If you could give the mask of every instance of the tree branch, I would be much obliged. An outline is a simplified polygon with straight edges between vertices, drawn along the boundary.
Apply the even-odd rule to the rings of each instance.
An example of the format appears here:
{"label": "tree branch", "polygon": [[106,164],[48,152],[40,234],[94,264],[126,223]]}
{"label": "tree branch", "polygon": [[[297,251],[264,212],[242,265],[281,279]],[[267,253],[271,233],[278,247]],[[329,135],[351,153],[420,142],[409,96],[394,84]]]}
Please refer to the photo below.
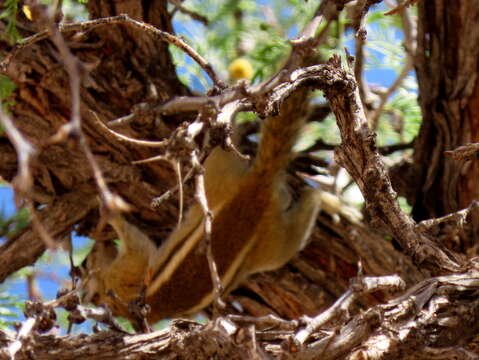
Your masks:
{"label": "tree branch", "polygon": [[[352,316],[347,316],[341,320],[334,315],[329,317],[329,327],[323,322],[322,328],[314,331],[314,337],[302,347],[296,347],[289,339],[297,334],[298,321],[288,323],[278,318],[251,319],[251,323],[259,325],[256,329],[248,327],[248,318],[221,318],[204,325],[184,320],[176,320],[166,329],[147,334],[127,335],[120,332],[104,331],[89,336],[79,335],[56,337],[32,332],[27,346],[21,347],[16,356],[17,360],[30,359],[33,353],[38,360],[55,358],[59,360],[110,359],[126,358],[131,359],[161,359],[175,356],[184,359],[200,359],[212,357],[234,359],[264,358],[265,354],[295,359],[317,359],[320,354],[321,360],[346,359],[366,359],[376,360],[396,358],[405,358],[409,355],[426,353],[420,359],[430,359],[429,355],[435,353],[451,353],[452,347],[459,343],[465,343],[479,331],[479,302],[475,296],[479,288],[479,274],[477,271],[433,278],[421,282],[411,288],[402,295]],[[0,332],[0,348],[5,349],[15,341],[13,337]],[[382,284],[381,280],[374,285],[365,287],[370,290]],[[388,287],[398,281],[385,279]],[[0,359],[8,359],[5,354],[0,353]],[[327,310],[323,317],[332,312]]]}
{"label": "tree branch", "polygon": [[[98,200],[93,196],[88,198],[80,191],[82,187],[78,187],[75,191],[64,195],[41,210],[37,210],[39,220],[47,230],[50,235],[53,239],[61,238],[72,231],[73,226],[86,216],[90,211],[98,206]],[[32,265],[43,252],[45,249],[45,245],[43,241],[39,239],[32,226],[28,226],[15,236],[0,247],[0,263],[3,264],[0,268],[0,283],[4,281],[10,274],[26,266]],[[85,183],[84,187],[92,187]],[[69,213],[69,217],[64,215]]]}

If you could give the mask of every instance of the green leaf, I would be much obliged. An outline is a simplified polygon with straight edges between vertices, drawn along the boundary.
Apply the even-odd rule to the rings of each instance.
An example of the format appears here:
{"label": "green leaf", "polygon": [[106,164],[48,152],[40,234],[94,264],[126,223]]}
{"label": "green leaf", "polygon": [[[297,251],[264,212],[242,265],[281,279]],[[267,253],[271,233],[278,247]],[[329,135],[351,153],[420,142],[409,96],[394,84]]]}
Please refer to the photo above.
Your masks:
{"label": "green leaf", "polygon": [[18,0],[5,0],[3,4],[4,9],[0,14],[0,19],[7,19],[7,23],[5,31],[2,35],[4,39],[11,43],[15,43],[21,39],[21,37],[17,30],[16,23],[16,19],[18,8]]}

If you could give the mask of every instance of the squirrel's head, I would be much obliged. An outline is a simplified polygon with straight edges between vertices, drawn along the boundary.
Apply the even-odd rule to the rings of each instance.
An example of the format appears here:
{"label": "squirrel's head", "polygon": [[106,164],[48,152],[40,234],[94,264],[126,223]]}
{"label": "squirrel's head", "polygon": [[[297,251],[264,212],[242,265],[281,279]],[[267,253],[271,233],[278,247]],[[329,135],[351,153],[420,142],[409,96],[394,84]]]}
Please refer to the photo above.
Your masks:
{"label": "squirrel's head", "polygon": [[84,260],[80,266],[80,275],[83,289],[82,294],[82,302],[87,303],[93,303],[99,306],[101,294],[105,294],[103,279],[105,272],[116,258],[118,254],[118,249],[114,242],[110,241],[96,241],[88,256]]}

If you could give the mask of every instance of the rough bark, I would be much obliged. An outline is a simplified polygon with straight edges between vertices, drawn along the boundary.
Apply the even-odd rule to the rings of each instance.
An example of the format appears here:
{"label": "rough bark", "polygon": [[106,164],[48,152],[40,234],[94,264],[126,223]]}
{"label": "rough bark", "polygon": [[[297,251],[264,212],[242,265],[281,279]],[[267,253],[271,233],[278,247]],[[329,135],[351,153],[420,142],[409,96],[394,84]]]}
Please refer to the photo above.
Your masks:
{"label": "rough bark", "polygon": [[[264,320],[256,322],[256,326],[246,327],[227,319],[221,318],[206,325],[202,325],[184,320],[175,321],[169,328],[149,334],[127,335],[106,331],[87,336],[83,335],[58,337],[43,335],[33,335],[25,345],[23,351],[18,353],[17,360],[28,359],[30,354],[35,354],[36,359],[82,359],[117,359],[119,355],[125,359],[162,359],[166,358],[185,359],[262,359],[272,356],[289,359],[347,359],[351,360],[368,359],[474,359],[474,353],[458,347],[478,331],[479,303],[474,295],[479,288],[479,278],[470,274],[460,274],[429,279],[418,284],[401,296],[357,314],[342,326],[324,326],[325,330],[318,332],[317,338],[301,348],[286,340],[295,334],[293,330]],[[456,322],[460,322],[464,325],[458,332]],[[9,339],[0,338],[0,347]],[[252,338],[255,331],[258,345]]]}
{"label": "rough bark", "polygon": [[[102,119],[109,121],[131,113],[134,106],[139,103],[164,101],[174,96],[188,94],[188,90],[179,82],[166,45],[143,32],[119,25],[95,29],[76,38],[67,38],[70,47],[74,53],[90,71],[84,78],[81,90],[81,115],[84,120],[83,125],[91,148],[112,190],[120,195],[134,207],[137,220],[151,237],[161,241],[174,225],[177,214],[177,200],[173,199],[154,212],[149,204],[153,198],[163,193],[175,184],[174,172],[168,164],[158,163],[147,166],[132,166],[132,161],[155,155],[153,151],[118,143],[102,134],[88,121],[94,112]],[[34,190],[31,195],[38,205],[48,205],[39,213],[48,218],[52,204],[63,201],[70,194],[75,194],[80,199],[95,199],[98,195],[90,165],[74,141],[70,140],[65,144],[45,146],[44,141],[55,134],[61,126],[69,121],[71,102],[68,77],[55,48],[49,40],[44,40],[18,53],[7,70],[7,74],[18,85],[12,100],[15,104],[11,111],[15,124],[24,136],[41,150],[36,160]],[[164,1],[151,2],[145,10],[136,2],[97,1],[89,3],[89,10],[93,17],[127,12],[140,20],[146,18],[161,29],[171,30],[171,25]],[[46,229],[54,235],[71,232],[74,224],[79,234],[92,236],[98,216],[98,205],[93,204],[81,210],[81,215],[73,221],[66,215],[58,219]],[[151,139],[168,136],[180,121],[187,120],[187,115],[183,119],[172,116],[163,118],[160,126],[156,126],[153,118],[142,118],[123,133],[140,139]],[[41,253],[42,244],[39,238],[29,233],[35,246],[23,247],[22,261],[12,258],[5,245],[0,250],[3,265],[1,279],[24,266],[32,264]],[[13,149],[8,147],[7,138],[1,138],[5,151],[0,152],[1,174],[7,181],[12,181],[16,171]],[[96,234],[96,238],[113,237],[112,231],[106,235]],[[154,86],[158,97],[150,94]],[[158,229],[157,223],[164,224]],[[27,28],[33,25],[26,23]]]}
{"label": "rough bark", "polygon": [[[479,118],[478,114],[479,88],[478,72],[479,68],[479,50],[476,45],[479,40],[479,2],[466,0],[454,2],[436,0],[419,2],[418,45],[415,64],[420,93],[419,99],[423,117],[422,127],[416,141],[414,155],[415,192],[413,214],[415,219],[420,220],[444,215],[466,207],[479,195],[475,180],[479,173],[477,161],[458,161],[451,157],[445,156],[444,151],[452,150],[464,144],[477,142],[479,135]],[[472,238],[477,238],[477,233],[472,232]]]}

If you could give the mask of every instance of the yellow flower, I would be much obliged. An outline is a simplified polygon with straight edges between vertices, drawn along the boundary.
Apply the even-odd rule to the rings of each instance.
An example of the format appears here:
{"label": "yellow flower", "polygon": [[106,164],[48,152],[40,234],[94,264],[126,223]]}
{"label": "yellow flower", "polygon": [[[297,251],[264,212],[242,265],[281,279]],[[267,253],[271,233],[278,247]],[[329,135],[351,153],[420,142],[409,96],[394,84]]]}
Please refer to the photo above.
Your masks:
{"label": "yellow flower", "polygon": [[246,79],[250,80],[253,76],[253,68],[251,64],[247,59],[243,58],[237,58],[230,64],[228,69],[229,71],[230,78],[234,80]]}
{"label": "yellow flower", "polygon": [[27,5],[23,5],[22,10],[25,16],[28,20],[32,21],[33,17],[32,18],[32,13],[30,7]]}

